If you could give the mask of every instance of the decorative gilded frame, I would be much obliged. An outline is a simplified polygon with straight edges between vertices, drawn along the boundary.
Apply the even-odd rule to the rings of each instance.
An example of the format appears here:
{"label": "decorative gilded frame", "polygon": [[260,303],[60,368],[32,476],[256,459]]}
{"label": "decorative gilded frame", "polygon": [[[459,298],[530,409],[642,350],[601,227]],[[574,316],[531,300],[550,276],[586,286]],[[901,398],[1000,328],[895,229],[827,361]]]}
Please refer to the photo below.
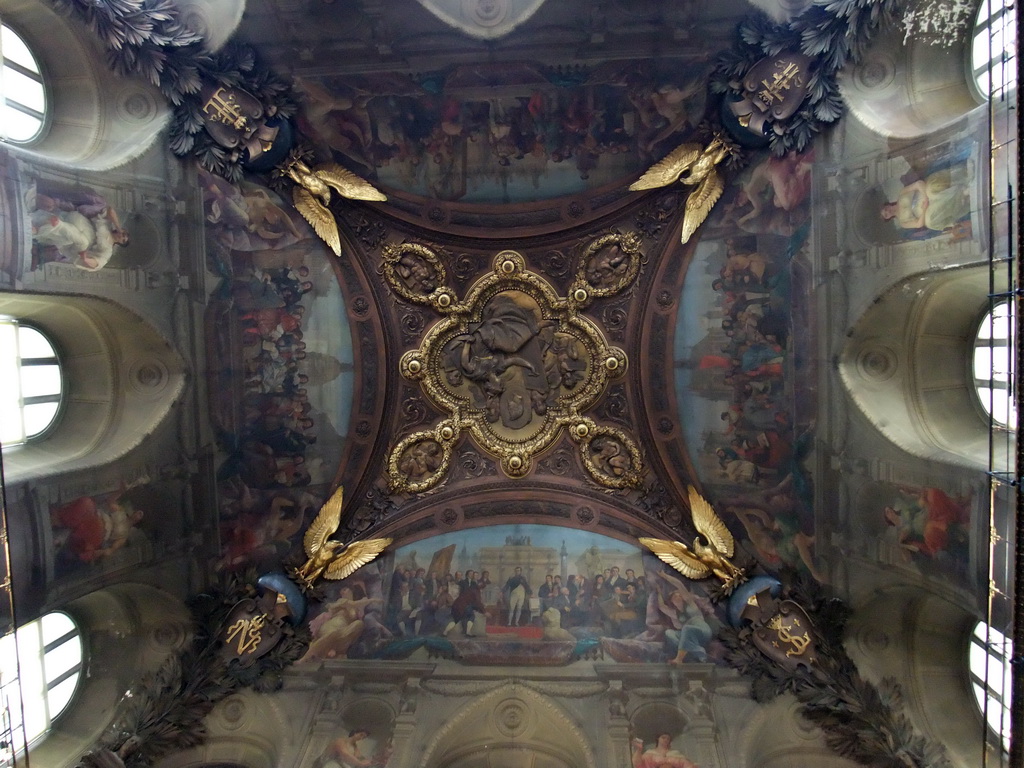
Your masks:
{"label": "decorative gilded frame", "polygon": [[[580,452],[581,463],[595,481],[609,488],[637,487],[643,473],[643,458],[635,441],[621,429],[596,423],[582,413],[596,404],[610,380],[624,376],[629,362],[623,350],[608,343],[598,325],[579,311],[595,296],[613,295],[630,284],[639,270],[639,236],[612,234],[597,238],[580,252],[577,278],[568,297],[561,297],[544,277],[527,269],[523,255],[507,249],[494,256],[491,271],[475,281],[461,302],[443,282],[446,273],[436,254],[429,247],[414,243],[392,244],[384,248],[383,275],[396,294],[408,301],[432,306],[443,317],[425,332],[419,348],[407,351],[400,360],[400,375],[418,383],[429,398],[449,415],[431,428],[406,435],[390,450],[387,471],[392,492],[420,493],[437,485],[447,473],[456,443],[466,431],[480,448],[499,459],[502,472],[513,478],[528,475],[534,459],[555,443],[565,427]],[[503,294],[505,303],[528,305],[538,312],[551,337],[571,338],[574,365],[586,367],[578,386],[560,386],[548,392],[553,405],[531,410],[525,426],[498,425],[473,398],[470,386],[447,381],[443,361],[445,351],[483,324],[485,310],[491,301]],[[614,286],[595,287],[586,280],[587,259],[612,244],[630,255],[630,264]],[[402,257],[416,259],[418,269],[431,271],[437,287],[429,292],[415,293],[395,269]],[[430,459],[420,463],[416,475],[407,470],[411,462]],[[416,457],[402,459],[417,451]]]}

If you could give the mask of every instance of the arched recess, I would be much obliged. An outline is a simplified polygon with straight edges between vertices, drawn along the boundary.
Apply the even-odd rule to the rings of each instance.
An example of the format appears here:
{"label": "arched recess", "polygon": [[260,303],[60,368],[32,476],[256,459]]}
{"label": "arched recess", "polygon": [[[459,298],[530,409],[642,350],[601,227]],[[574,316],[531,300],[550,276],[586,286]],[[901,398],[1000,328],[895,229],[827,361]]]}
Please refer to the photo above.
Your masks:
{"label": "arched recess", "polygon": [[843,94],[851,114],[870,129],[884,136],[910,138],[926,135],[950,124],[981,103],[968,79],[967,67],[971,36],[969,27],[954,44],[949,46],[930,45],[919,36],[912,36],[904,42],[902,28],[893,28],[879,35],[861,61],[855,66],[844,71],[839,79]]}
{"label": "arched recess", "polygon": [[112,302],[96,298],[18,293],[0,293],[0,312],[37,325],[57,344],[65,379],[66,404],[59,422],[46,438],[4,451],[5,480],[10,482],[102,465],[114,460],[140,443],[164,418],[184,390],[187,374],[184,361],[152,326],[133,313]]}
{"label": "arched recess", "polygon": [[199,768],[210,766],[245,768],[273,768],[278,765],[280,748],[293,742],[289,719],[272,697],[249,690],[244,690],[221,701],[206,718],[207,737],[200,746],[171,755],[158,762],[154,768]]}
{"label": "arched recess", "polygon": [[856,606],[848,628],[846,649],[865,677],[876,683],[884,677],[892,677],[901,685],[908,714],[916,726],[926,735],[945,746],[954,766],[978,766],[985,746],[986,727],[975,703],[969,676],[968,655],[970,636],[978,619],[976,615],[962,606],[920,588],[900,586],[873,592]]}
{"label": "arched recess", "polygon": [[217,51],[230,39],[241,20],[246,7],[246,0],[179,0],[176,4],[179,11],[179,20],[187,27],[202,36],[205,48],[210,51]]}
{"label": "arched recess", "polygon": [[[986,470],[989,459],[989,424],[977,396],[973,374],[973,351],[978,325],[988,309],[989,276],[987,267],[980,266],[912,276],[894,286],[872,304],[852,329],[839,357],[838,370],[849,394],[864,414],[889,440],[910,453],[928,459]],[[1006,456],[993,458],[1002,463]]]}
{"label": "arched recess", "polygon": [[41,137],[27,145],[4,144],[18,154],[43,161],[86,170],[106,170],[127,162],[150,147],[169,119],[169,108],[157,89],[141,81],[118,77],[107,66],[103,49],[93,34],[81,24],[57,13],[46,3],[35,0],[0,0],[0,17],[21,35],[39,62],[46,92],[48,112]]}
{"label": "arched recess", "polygon": [[58,608],[71,616],[80,630],[84,646],[83,671],[78,688],[69,706],[55,721],[47,736],[30,751],[31,763],[42,768],[61,768],[75,764],[79,758],[107,728],[124,693],[141,675],[154,670],[173,652],[181,648],[189,639],[191,628],[188,612],[181,601],[156,588],[139,584],[119,584],[86,595]]}
{"label": "arched recess", "polygon": [[800,715],[800,704],[792,696],[787,694],[776,699],[762,709],[746,731],[743,753],[747,756],[744,765],[753,768],[855,768],[858,764],[836,755],[826,745],[819,729]]}
{"label": "arched recess", "polygon": [[[511,684],[496,689],[465,706],[460,714],[441,727],[424,750],[421,765],[425,768],[474,768],[481,765],[528,764],[536,768],[573,768],[598,764],[592,749],[579,725],[559,706],[545,697],[524,687]],[[533,761],[526,762],[526,755]]]}

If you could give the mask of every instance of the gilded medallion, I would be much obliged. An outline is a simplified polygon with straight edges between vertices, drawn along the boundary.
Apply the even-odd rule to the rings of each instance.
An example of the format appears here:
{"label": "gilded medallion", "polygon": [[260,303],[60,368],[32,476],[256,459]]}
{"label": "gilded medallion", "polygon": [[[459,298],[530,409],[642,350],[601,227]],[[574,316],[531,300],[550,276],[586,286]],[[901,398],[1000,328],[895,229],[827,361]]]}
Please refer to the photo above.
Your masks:
{"label": "gilded medallion", "polygon": [[[403,377],[418,382],[429,398],[449,415],[431,429],[408,434],[394,446],[389,457],[388,474],[393,492],[420,492],[435,486],[446,474],[456,442],[466,431],[480,448],[498,458],[503,471],[512,478],[529,474],[534,458],[552,445],[566,429],[578,447],[582,464],[596,481],[607,487],[622,488],[638,484],[643,462],[635,442],[618,428],[597,424],[583,413],[597,402],[609,381],[625,374],[628,360],[623,350],[608,344],[599,326],[580,312],[594,297],[617,293],[632,281],[639,267],[639,239],[632,235],[606,235],[581,254],[581,270],[567,297],[561,297],[544,277],[527,269],[524,257],[511,249],[498,253],[491,271],[476,281],[462,301],[446,286],[442,263],[427,246],[409,243],[385,247],[383,273],[393,290],[405,300],[432,306],[443,317],[425,332],[419,347],[404,353],[400,365]],[[596,256],[610,253],[623,262],[620,280],[588,280],[586,268],[593,265]]]}

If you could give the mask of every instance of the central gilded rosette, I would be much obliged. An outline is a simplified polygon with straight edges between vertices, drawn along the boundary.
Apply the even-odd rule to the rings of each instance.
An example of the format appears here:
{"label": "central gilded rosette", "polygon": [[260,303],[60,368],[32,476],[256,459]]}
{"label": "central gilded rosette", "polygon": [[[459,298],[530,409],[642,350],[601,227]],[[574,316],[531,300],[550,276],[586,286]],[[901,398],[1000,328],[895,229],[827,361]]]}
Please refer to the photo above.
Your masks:
{"label": "central gilded rosette", "polygon": [[596,424],[582,413],[598,401],[610,378],[624,375],[628,359],[622,350],[608,344],[598,325],[579,312],[594,292],[586,282],[574,283],[569,297],[560,297],[547,280],[526,268],[524,258],[515,251],[503,251],[494,258],[492,271],[478,279],[462,302],[443,286],[444,275],[439,259],[425,246],[406,244],[386,248],[384,271],[389,283],[403,298],[432,305],[443,317],[425,332],[419,348],[404,353],[400,365],[402,376],[419,382],[430,399],[449,415],[433,428],[407,435],[391,450],[388,472],[393,491],[419,492],[435,485],[446,473],[455,441],[467,430],[481,449],[499,458],[503,472],[515,478],[528,474],[534,458],[552,445],[565,427],[581,449],[584,465],[599,482],[610,487],[634,486],[640,474],[640,454],[633,441],[619,430]]}

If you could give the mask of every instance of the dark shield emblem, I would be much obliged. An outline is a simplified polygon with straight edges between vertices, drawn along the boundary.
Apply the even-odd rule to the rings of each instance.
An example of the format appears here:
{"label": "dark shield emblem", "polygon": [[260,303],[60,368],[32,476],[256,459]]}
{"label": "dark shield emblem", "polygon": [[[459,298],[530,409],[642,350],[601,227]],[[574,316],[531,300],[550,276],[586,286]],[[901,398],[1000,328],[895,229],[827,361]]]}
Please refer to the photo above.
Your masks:
{"label": "dark shield emblem", "polygon": [[244,599],[236,604],[231,610],[225,623],[219,634],[219,639],[224,643],[222,652],[227,659],[237,659],[243,666],[247,666],[270,651],[281,639],[282,631],[278,620],[268,615],[254,599]]}
{"label": "dark shield emblem", "polygon": [[803,101],[807,92],[809,77],[808,68],[812,59],[802,54],[783,52],[778,55],[762,59],[752,66],[744,78],[743,87],[745,94],[759,113],[769,116],[771,120],[783,120],[795,113]]}
{"label": "dark shield emblem", "polygon": [[264,111],[259,101],[249,93],[240,89],[207,85],[201,91],[203,117],[206,129],[216,142],[226,148],[233,149],[248,141],[263,123]]}
{"label": "dark shield emblem", "polygon": [[752,639],[756,647],[766,656],[780,666],[793,671],[802,666],[809,670],[817,663],[817,653],[816,634],[810,619],[802,607],[794,601],[784,600],[779,603],[776,612],[754,629]]}

